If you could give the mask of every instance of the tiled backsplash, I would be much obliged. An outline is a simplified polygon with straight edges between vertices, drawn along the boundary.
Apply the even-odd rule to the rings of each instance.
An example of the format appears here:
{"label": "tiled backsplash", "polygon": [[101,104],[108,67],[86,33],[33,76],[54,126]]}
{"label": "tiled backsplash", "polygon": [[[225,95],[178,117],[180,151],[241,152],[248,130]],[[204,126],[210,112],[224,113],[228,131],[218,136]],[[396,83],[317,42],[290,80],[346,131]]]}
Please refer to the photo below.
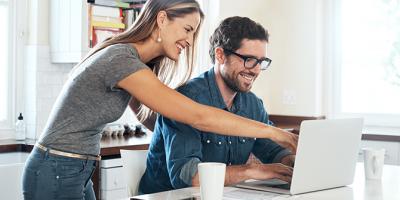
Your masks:
{"label": "tiled backsplash", "polygon": [[44,127],[52,107],[62,87],[68,76],[69,72],[72,68],[74,64],[54,64],[50,62],[49,46],[30,45],[26,47],[25,70],[26,68],[25,79],[25,112],[27,127],[27,138],[35,138],[39,136]]}
{"label": "tiled backsplash", "polygon": [[[54,103],[64,84],[68,77],[70,70],[73,68],[74,64],[59,64],[51,63],[50,60],[49,46],[30,45],[26,47],[25,69],[25,117],[27,125],[27,138],[38,138],[42,132]],[[133,122],[137,121],[132,112],[128,109],[118,122],[123,123]]]}

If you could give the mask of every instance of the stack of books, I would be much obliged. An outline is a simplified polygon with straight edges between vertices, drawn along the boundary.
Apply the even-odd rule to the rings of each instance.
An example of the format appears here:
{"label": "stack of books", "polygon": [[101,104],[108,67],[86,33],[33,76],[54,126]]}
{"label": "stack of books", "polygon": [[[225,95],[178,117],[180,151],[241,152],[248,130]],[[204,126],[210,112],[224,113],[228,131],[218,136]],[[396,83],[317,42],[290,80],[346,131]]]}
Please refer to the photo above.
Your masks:
{"label": "stack of books", "polygon": [[[124,31],[126,26],[123,22],[123,15],[122,8],[117,7],[105,6],[100,4],[96,4],[89,7],[90,12],[89,18],[90,26],[90,47],[92,47],[108,38],[116,34]],[[110,2],[115,2],[114,0]]]}
{"label": "stack of books", "polygon": [[141,9],[146,1],[144,0],[87,0],[88,3],[90,3],[88,16],[89,20],[89,47],[92,48],[97,44],[114,35],[123,32],[128,27],[132,25],[136,19]]}

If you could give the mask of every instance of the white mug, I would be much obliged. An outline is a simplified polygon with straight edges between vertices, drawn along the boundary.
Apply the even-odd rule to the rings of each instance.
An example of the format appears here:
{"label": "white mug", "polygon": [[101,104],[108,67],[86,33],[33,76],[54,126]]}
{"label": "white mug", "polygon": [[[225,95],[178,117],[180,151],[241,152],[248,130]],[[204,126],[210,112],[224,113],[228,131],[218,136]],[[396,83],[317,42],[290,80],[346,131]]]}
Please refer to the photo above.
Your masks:
{"label": "white mug", "polygon": [[381,179],[382,175],[385,153],[385,149],[379,149],[379,150],[368,148],[363,148],[364,160],[365,179]]}
{"label": "white mug", "polygon": [[226,164],[222,163],[212,162],[205,162],[203,163],[199,163],[198,165],[198,169],[200,184],[200,189],[201,199],[204,200],[222,200],[225,177]]}

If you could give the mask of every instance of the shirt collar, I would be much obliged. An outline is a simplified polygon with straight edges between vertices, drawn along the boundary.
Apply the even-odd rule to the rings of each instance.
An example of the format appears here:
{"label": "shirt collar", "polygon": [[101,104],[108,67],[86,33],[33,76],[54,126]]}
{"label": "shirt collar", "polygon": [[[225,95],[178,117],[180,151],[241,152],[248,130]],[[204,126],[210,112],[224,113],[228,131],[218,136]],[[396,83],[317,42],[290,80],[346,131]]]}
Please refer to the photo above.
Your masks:
{"label": "shirt collar", "polygon": [[[225,103],[221,93],[216,82],[215,72],[214,71],[214,67],[212,67],[207,73],[206,71],[207,75],[206,78],[208,82],[212,104],[213,106],[222,109],[226,109],[227,111],[227,107]],[[233,104],[231,110],[236,113],[236,112],[240,110],[241,104],[241,92],[237,92],[237,93],[233,101]]]}

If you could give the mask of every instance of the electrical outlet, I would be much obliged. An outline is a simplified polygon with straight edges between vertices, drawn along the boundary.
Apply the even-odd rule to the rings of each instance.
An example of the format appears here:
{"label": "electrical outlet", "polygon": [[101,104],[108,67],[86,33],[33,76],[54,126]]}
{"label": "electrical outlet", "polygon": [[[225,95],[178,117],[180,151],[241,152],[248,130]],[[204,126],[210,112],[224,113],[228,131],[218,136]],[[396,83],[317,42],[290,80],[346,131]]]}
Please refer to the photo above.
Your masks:
{"label": "electrical outlet", "polygon": [[286,105],[296,105],[297,101],[296,93],[294,91],[290,90],[283,90],[282,101],[283,104]]}

